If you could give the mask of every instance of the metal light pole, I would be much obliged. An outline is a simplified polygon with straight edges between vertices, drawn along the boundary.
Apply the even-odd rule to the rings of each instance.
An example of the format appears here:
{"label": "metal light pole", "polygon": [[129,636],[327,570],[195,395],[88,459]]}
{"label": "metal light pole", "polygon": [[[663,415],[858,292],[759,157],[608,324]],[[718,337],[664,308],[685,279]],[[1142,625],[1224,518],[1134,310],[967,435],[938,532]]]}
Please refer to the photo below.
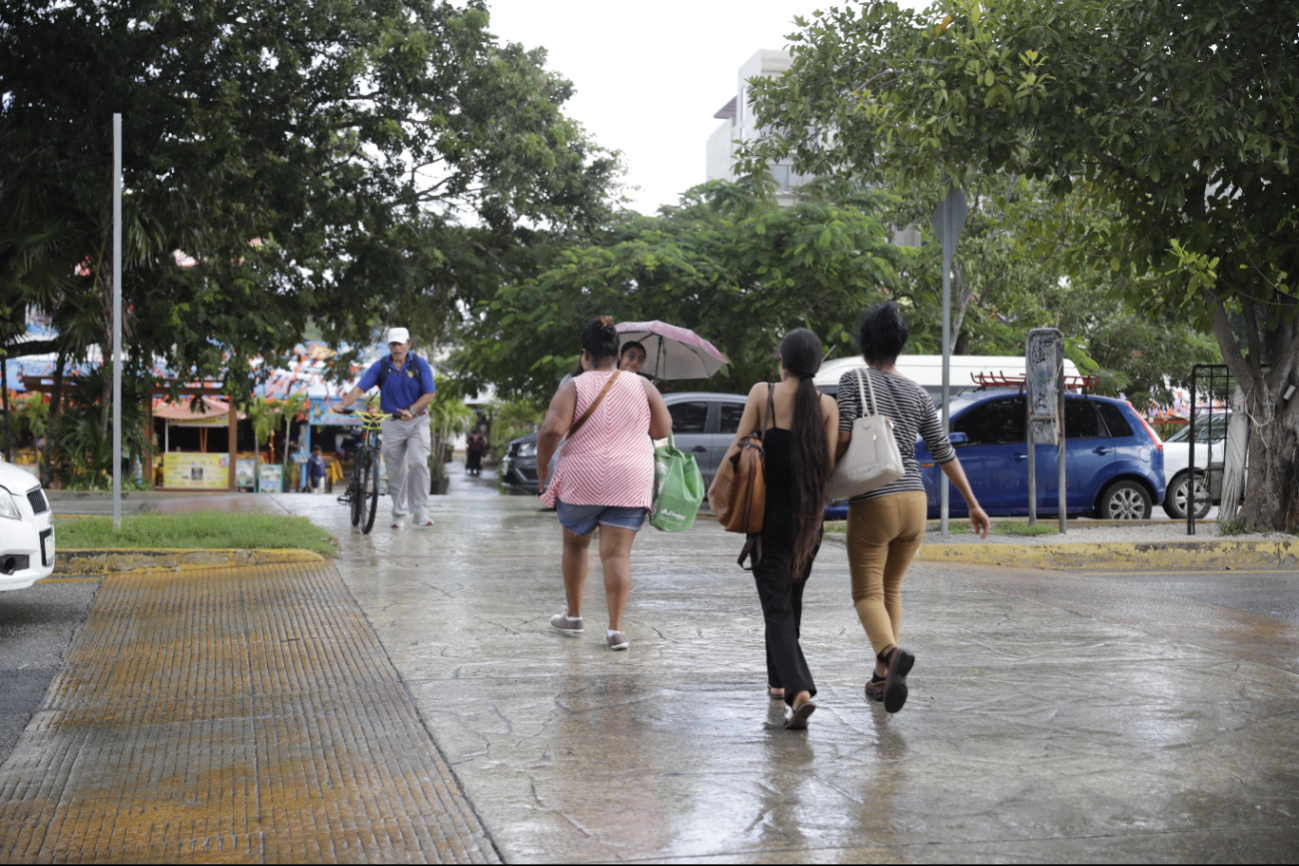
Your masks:
{"label": "metal light pole", "polygon": [[[941,396],[944,432],[950,432],[950,369],[951,347],[951,271],[954,252],[968,213],[968,207],[962,192],[949,178],[945,178],[946,191],[933,216],[933,226],[942,246],[943,263],[942,282],[942,377]],[[945,536],[949,530],[949,509],[950,485],[945,476],[940,474],[940,533]]]}
{"label": "metal light pole", "polygon": [[114,174],[113,179],[113,420],[113,524],[115,532],[121,530],[121,410],[122,308],[121,274],[122,238],[122,160],[121,113],[113,113]]}

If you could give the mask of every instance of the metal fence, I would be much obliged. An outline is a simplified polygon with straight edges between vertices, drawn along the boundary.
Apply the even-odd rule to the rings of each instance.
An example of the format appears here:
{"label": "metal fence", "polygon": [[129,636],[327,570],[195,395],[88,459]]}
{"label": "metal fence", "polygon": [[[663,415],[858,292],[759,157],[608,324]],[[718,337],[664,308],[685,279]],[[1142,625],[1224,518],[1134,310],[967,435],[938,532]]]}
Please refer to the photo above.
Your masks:
{"label": "metal fence", "polygon": [[[1192,366],[1190,388],[1190,427],[1188,435],[1189,457],[1186,517],[1188,535],[1196,535],[1196,439],[1197,427],[1207,432],[1206,460],[1203,469],[1205,491],[1211,502],[1220,495],[1226,452],[1225,424],[1221,425],[1225,435],[1220,441],[1221,454],[1218,464],[1214,465],[1214,414],[1230,418],[1230,408],[1236,385],[1234,377],[1226,364],[1196,364]],[[1206,404],[1202,410],[1199,404],[1202,400]],[[1203,428],[1199,422],[1200,418],[1204,419]]]}

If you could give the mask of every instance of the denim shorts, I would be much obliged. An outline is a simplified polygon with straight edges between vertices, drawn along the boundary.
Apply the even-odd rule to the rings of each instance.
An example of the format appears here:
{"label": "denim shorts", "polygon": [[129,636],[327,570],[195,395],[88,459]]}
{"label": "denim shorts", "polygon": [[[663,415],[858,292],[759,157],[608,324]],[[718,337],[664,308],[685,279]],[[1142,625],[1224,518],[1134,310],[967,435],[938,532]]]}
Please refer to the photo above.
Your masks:
{"label": "denim shorts", "polygon": [[586,536],[593,532],[598,524],[637,531],[642,528],[646,515],[646,509],[639,507],[619,507],[599,505],[569,505],[557,499],[556,504],[559,521],[567,529],[579,536]]}

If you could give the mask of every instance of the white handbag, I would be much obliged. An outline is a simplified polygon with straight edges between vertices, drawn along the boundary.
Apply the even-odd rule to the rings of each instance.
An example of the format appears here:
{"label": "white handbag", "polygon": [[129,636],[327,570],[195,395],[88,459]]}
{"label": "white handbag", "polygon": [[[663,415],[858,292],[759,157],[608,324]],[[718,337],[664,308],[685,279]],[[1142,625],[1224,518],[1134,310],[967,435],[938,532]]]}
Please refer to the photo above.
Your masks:
{"label": "white handbag", "polygon": [[[869,374],[865,377],[870,393],[870,413],[854,420],[851,440],[848,450],[837,464],[828,484],[827,498],[837,500],[848,499],[864,494],[901,479],[906,473],[894,433],[892,420],[878,413]],[[862,385],[862,372],[858,369],[856,376],[862,407],[866,406],[866,395]]]}

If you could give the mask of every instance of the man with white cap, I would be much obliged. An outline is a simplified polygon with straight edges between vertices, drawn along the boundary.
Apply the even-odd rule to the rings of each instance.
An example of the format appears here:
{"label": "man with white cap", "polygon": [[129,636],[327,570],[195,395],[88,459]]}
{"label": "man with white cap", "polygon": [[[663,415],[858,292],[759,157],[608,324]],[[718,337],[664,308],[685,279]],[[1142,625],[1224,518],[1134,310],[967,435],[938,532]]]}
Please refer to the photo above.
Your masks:
{"label": "man with white cap", "polygon": [[374,363],[338,405],[339,410],[345,409],[373,387],[379,386],[381,411],[402,416],[383,420],[382,449],[387,470],[392,507],[392,529],[400,529],[405,525],[407,514],[413,515],[415,527],[425,528],[434,525],[427,512],[430,478],[428,463],[431,446],[431,436],[427,407],[434,400],[435,386],[433,372],[427,361],[410,352],[411,344],[408,329],[391,328],[388,334],[389,355]]}

